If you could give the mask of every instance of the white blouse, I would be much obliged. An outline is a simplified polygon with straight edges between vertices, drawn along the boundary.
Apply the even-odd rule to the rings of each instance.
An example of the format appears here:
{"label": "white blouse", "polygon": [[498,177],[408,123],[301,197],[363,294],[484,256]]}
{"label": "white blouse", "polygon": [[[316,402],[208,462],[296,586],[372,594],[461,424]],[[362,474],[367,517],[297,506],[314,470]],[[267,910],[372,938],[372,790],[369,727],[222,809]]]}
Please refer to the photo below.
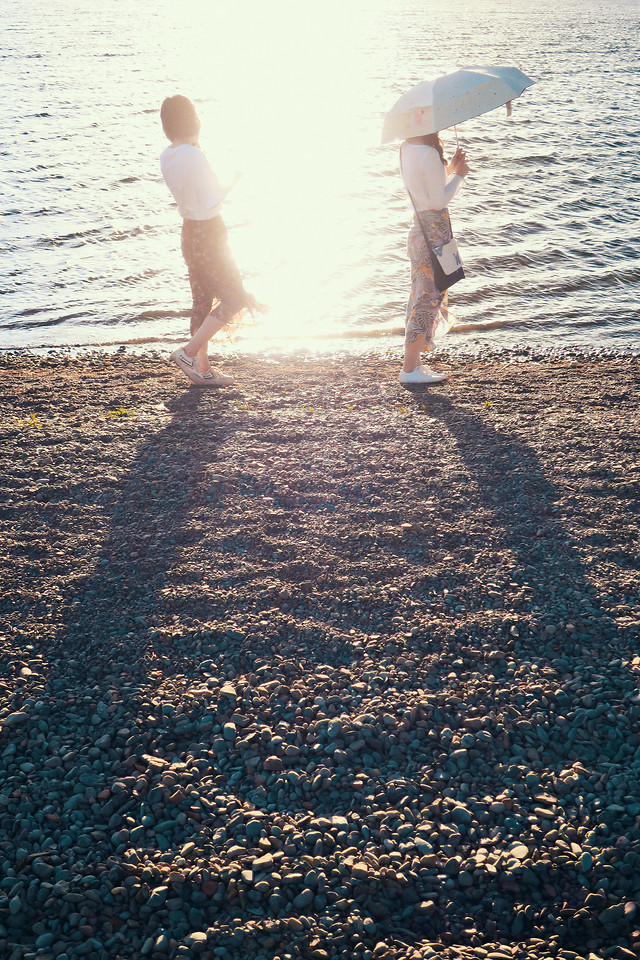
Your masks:
{"label": "white blouse", "polygon": [[162,153],[160,157],[161,170],[166,183],[176,202],[181,218],[191,220],[208,220],[220,214],[221,204],[226,194],[225,190],[220,184],[201,149],[190,144],[181,144],[174,147],[170,145]]}
{"label": "white blouse", "polygon": [[412,198],[419,211],[445,209],[461,187],[464,178],[456,174],[448,176],[437,150],[433,147],[421,144],[405,143],[401,145],[400,151],[402,176],[405,188]]}

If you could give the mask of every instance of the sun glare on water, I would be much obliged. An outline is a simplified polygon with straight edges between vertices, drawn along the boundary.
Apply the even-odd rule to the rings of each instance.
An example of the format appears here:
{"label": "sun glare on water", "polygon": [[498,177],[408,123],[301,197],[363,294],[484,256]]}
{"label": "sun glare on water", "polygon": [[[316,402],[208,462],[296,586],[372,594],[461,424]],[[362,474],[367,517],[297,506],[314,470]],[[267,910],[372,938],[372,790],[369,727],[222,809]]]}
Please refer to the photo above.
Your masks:
{"label": "sun glare on water", "polygon": [[353,307],[353,290],[365,285],[372,254],[371,226],[365,222],[362,201],[372,169],[381,163],[379,109],[372,105],[367,66],[366,36],[376,4],[368,4],[367,21],[359,7],[329,2],[318,9],[305,4],[277,2],[219,6],[206,3],[191,6],[191,16],[175,34],[171,81],[166,93],[183,92],[195,101],[203,123],[201,144],[222,182],[228,182],[238,169],[243,175],[222,212],[230,228],[232,249],[241,269],[247,273],[247,287],[270,306],[270,312],[253,333],[268,339],[326,337],[343,321],[345,294],[348,290]]}
{"label": "sun glare on water", "polygon": [[[191,297],[180,245],[180,219],[160,173],[159,156],[166,144],[158,114],[163,98],[180,92],[193,99],[203,120],[201,143],[222,184],[243,173],[223,209],[233,253],[251,292],[272,310],[234,335],[238,350],[367,349],[400,349],[410,275],[405,243],[413,213],[399,176],[397,144],[380,145],[384,116],[412,85],[470,64],[516,65],[536,82],[514,101],[511,119],[502,108],[480,115],[457,129],[471,172],[450,210],[467,275],[450,299],[458,323],[443,345],[482,343],[637,343],[637,197],[630,171],[636,161],[637,5],[624,0],[595,8],[588,0],[570,0],[564,5],[493,4],[483,0],[343,0],[240,0],[113,0],[103,3],[66,0],[40,5],[4,0],[3,103],[0,113],[0,164],[6,243],[0,244],[0,272],[3,278],[0,349],[183,341],[187,331]],[[447,156],[455,150],[455,133],[444,134]]]}

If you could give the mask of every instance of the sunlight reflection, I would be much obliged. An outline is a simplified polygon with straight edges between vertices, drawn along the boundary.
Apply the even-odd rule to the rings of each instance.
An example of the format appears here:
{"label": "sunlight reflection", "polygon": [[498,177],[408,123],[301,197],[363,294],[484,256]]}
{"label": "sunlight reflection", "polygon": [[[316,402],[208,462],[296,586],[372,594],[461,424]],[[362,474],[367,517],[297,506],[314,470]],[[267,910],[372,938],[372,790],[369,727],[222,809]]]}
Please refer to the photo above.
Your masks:
{"label": "sunlight reflection", "polygon": [[[300,334],[300,324],[320,335],[335,325],[345,294],[363,280],[370,263],[369,241],[363,238],[362,180],[379,148],[379,111],[372,111],[366,79],[370,55],[366,38],[377,4],[367,3],[367,30],[363,30],[363,12],[357,3],[352,7],[329,2],[314,14],[307,5],[286,2],[225,7],[221,19],[219,6],[203,2],[197,6],[202,35],[216,37],[204,71],[200,52],[195,50],[176,88],[195,99],[203,124],[201,143],[222,181],[229,181],[237,168],[244,174],[223,211],[231,230],[232,249],[241,268],[248,272],[247,286],[272,307],[265,320],[256,321],[273,336],[277,330],[284,336]],[[179,32],[175,41],[180,48],[184,38]]]}
{"label": "sunlight reflection", "polygon": [[[471,342],[481,342],[489,324],[507,317],[510,326],[487,338],[495,343],[565,339],[636,344],[637,314],[627,283],[636,283],[637,221],[625,171],[635,159],[633,98],[620,96],[634,76],[638,30],[633,3],[594,7],[588,57],[579,58],[562,31],[583,0],[563,6],[493,5],[472,0],[415,0],[325,0],[318,6],[294,0],[246,0],[236,5],[210,0],[118,0],[86,10],[73,0],[37,6],[5,0],[7,32],[3,63],[5,102],[13,107],[0,113],[7,241],[0,249],[3,278],[0,347],[111,342],[157,337],[168,345],[185,338],[190,297],[186,270],[180,255],[179,219],[160,174],[158,157],[165,144],[157,115],[163,97],[181,91],[194,99],[204,120],[203,145],[220,179],[229,180],[238,167],[245,172],[225,208],[232,248],[249,288],[273,310],[237,342],[238,350],[255,349],[260,335],[276,348],[286,335],[321,344],[377,329],[397,330],[402,324],[409,282],[406,239],[412,212],[399,178],[397,145],[379,146],[383,117],[398,97],[416,82],[468,64],[513,63],[540,81],[515,104],[511,121],[501,109],[469,122],[460,133],[472,170],[451,212],[468,273],[451,298]],[[592,253],[606,263],[607,310],[592,279]],[[608,35],[619,37],[620,52],[599,42]],[[584,334],[574,324],[585,317],[592,324]],[[622,246],[604,243],[612,231]],[[547,334],[540,320],[556,318]],[[383,343],[401,350],[401,338]]]}

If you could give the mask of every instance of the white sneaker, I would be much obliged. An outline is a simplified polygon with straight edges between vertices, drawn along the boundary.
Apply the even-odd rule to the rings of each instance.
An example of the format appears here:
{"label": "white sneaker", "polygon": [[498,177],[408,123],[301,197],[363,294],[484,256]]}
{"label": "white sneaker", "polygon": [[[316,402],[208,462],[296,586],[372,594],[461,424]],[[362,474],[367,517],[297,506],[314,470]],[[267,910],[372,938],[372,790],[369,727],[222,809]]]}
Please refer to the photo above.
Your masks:
{"label": "white sneaker", "polygon": [[210,368],[207,372],[201,375],[201,385],[208,387],[222,387],[232,385],[234,381],[232,377],[224,374],[220,371],[213,368]]}
{"label": "white sneaker", "polygon": [[180,348],[171,354],[171,358],[193,383],[200,385],[203,383],[203,378],[199,371],[196,357],[190,357],[185,353],[183,348]]}
{"label": "white sneaker", "polygon": [[413,371],[408,373],[401,369],[399,376],[400,383],[407,384],[435,384],[440,383],[446,380],[448,375],[434,372],[424,365],[420,364]]}

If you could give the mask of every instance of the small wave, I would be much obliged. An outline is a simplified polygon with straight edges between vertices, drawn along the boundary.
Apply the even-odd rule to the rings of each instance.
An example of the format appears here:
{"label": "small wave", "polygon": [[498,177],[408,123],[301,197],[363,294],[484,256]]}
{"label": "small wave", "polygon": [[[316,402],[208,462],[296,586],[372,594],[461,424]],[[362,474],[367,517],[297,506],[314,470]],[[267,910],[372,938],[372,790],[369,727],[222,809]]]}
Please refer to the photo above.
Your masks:
{"label": "small wave", "polygon": [[141,235],[145,232],[143,227],[138,226],[125,230],[117,230],[103,237],[102,240],[107,241],[107,242],[124,240]]}
{"label": "small wave", "polygon": [[[633,290],[640,280],[640,268],[632,268],[625,270],[615,270],[610,268],[607,270],[595,271],[591,274],[581,273],[575,277],[565,278],[555,284],[550,282],[546,285],[545,292],[547,296],[552,296],[589,291],[600,291],[606,288],[627,287]],[[594,267],[603,266],[602,259],[598,258],[594,263]]]}
{"label": "small wave", "polygon": [[534,325],[552,325],[557,323],[556,317],[550,317],[545,319],[536,319],[535,324],[530,321],[514,319],[515,318],[496,320],[472,322],[468,323],[462,322],[457,323],[449,329],[449,334],[461,334],[478,331],[482,332],[490,330],[499,329],[521,328],[526,329]]}
{"label": "small wave", "polygon": [[404,336],[405,328],[401,327],[343,328],[335,330],[311,334],[307,332],[303,335],[294,334],[269,337],[261,332],[261,339],[272,341],[278,340],[284,341],[335,340],[360,339],[374,339],[400,335]]}
{"label": "small wave", "polygon": [[464,323],[457,323],[449,329],[449,335],[456,334],[460,334],[477,331],[484,331],[496,329],[502,329],[519,325],[518,321],[510,320],[497,320],[493,321]]}
{"label": "small wave", "polygon": [[180,341],[175,337],[164,337],[160,335],[144,336],[134,338],[122,339],[110,341],[102,341],[93,343],[77,344],[76,347],[91,348],[136,346],[153,343],[164,344],[173,344]]}
{"label": "small wave", "polygon": [[[124,286],[130,287],[136,285],[158,275],[163,272],[161,269],[150,268],[137,274],[130,275],[122,278],[119,282]],[[91,278],[91,283],[97,278]],[[167,316],[164,312],[160,315]]]}
{"label": "small wave", "polygon": [[41,238],[36,241],[37,245],[46,248],[53,248],[65,245],[77,246],[83,243],[108,243],[127,239],[141,235],[145,232],[143,227],[137,226],[126,230],[113,230],[107,233],[108,227],[97,227],[58,236]]}
{"label": "small wave", "polygon": [[39,314],[43,312],[41,307],[26,307],[21,310],[17,312],[17,316],[24,317],[28,317],[33,316]]}
{"label": "small wave", "polygon": [[518,158],[517,165],[520,166],[530,166],[534,164],[538,164],[546,166],[551,166],[556,165],[562,162],[558,157],[547,154],[535,154],[525,157]]}
{"label": "small wave", "polygon": [[160,320],[172,318],[176,318],[180,319],[190,316],[190,310],[164,310],[150,310],[144,311],[130,318],[129,322],[133,322],[155,320]]}
{"label": "small wave", "polygon": [[102,228],[92,228],[84,231],[77,231],[66,235],[62,235],[54,237],[42,238],[36,241],[37,245],[43,247],[55,247],[76,241],[90,241],[90,238],[103,233]]}
{"label": "small wave", "polygon": [[[60,325],[70,319],[77,319],[84,314],[74,314],[76,315],[58,316],[53,318],[30,321],[25,321],[3,324],[0,325],[0,329],[4,330],[20,330],[37,329],[47,327],[54,327]],[[32,313],[39,313],[39,310],[35,311]]]}

